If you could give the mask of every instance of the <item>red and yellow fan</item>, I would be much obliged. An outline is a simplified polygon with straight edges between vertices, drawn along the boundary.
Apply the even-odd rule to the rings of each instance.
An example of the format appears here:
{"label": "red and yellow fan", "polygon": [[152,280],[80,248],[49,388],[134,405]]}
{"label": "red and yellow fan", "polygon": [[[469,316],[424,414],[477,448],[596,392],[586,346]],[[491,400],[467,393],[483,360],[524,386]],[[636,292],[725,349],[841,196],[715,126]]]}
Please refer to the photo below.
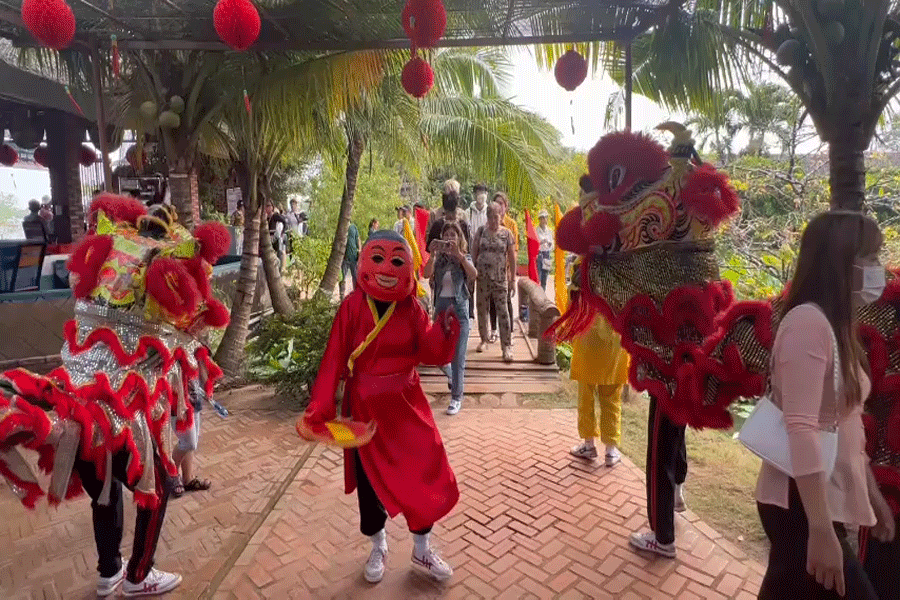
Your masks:
{"label": "red and yellow fan", "polygon": [[300,437],[310,442],[320,442],[331,446],[343,448],[357,448],[370,442],[376,431],[376,425],[374,421],[367,423],[341,418],[319,424],[311,424],[302,416],[296,423],[296,430]]}

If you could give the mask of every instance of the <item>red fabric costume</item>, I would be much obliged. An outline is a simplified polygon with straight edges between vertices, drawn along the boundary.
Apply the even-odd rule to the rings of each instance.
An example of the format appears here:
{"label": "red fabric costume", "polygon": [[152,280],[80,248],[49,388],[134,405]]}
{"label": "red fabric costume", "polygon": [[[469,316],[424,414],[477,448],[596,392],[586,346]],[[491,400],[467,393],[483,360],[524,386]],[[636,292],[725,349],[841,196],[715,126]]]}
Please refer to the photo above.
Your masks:
{"label": "red fabric costume", "polygon": [[[341,408],[342,416],[361,422],[376,422],[377,428],[371,443],[345,452],[345,491],[349,494],[356,490],[357,480],[352,452],[357,451],[368,478],[388,514],[393,517],[402,512],[412,530],[426,529],[451,511],[458,500],[459,492],[428,402],[422,390],[416,368],[419,364],[442,365],[452,361],[459,332],[459,323],[452,315],[441,315],[433,325],[416,299],[410,252],[403,239],[392,232],[379,232],[370,237],[361,253],[358,288],[343,301],[338,311],[304,419],[313,428],[336,418],[336,396],[344,379],[344,394]],[[390,304],[379,318],[375,300]]]}

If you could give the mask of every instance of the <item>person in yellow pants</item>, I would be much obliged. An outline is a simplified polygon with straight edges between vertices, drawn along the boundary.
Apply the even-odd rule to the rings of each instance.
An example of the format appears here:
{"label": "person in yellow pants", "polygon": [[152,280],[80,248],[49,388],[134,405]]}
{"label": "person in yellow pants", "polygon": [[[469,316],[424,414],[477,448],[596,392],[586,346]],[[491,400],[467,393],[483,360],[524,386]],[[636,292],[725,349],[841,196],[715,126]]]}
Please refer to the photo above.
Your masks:
{"label": "person in yellow pants", "polygon": [[[615,332],[603,316],[598,314],[590,330],[574,339],[570,375],[571,379],[578,382],[579,393],[578,410],[578,432],[583,442],[570,450],[572,456],[593,461],[598,457],[596,442],[597,437],[605,446],[605,463],[610,468],[621,460],[619,449],[621,433],[621,399],[623,388],[628,378],[629,356],[621,346],[619,334]],[[596,411],[599,403],[599,419]]]}

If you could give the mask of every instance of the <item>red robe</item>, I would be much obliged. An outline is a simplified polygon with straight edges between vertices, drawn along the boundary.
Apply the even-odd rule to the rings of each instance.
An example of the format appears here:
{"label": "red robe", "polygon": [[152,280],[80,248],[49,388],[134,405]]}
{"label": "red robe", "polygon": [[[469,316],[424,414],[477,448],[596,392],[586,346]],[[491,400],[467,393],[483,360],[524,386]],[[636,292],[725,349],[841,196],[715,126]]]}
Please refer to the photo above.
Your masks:
{"label": "red robe", "polygon": [[[362,422],[376,421],[377,430],[371,442],[357,449],[368,479],[387,512],[392,518],[402,512],[412,531],[429,528],[452,509],[458,501],[459,491],[429,405],[422,389],[416,368],[418,364],[443,365],[452,361],[458,335],[445,335],[441,326],[431,324],[428,316],[413,296],[398,302],[393,314],[375,339],[356,360],[352,376],[346,382],[341,415]],[[332,327],[328,344],[314,385],[305,418],[310,423],[319,424],[336,418],[335,394],[351,353],[362,343],[375,326],[365,293],[356,289],[342,302]],[[345,452],[345,491],[348,495],[356,489],[356,476],[352,450]]]}

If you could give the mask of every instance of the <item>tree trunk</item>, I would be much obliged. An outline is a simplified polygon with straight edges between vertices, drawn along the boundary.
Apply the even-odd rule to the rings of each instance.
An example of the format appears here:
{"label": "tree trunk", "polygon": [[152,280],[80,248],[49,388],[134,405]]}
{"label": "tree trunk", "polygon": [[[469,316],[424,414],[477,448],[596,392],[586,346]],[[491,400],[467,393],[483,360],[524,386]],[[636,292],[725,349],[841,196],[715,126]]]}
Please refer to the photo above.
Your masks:
{"label": "tree trunk", "polygon": [[362,134],[352,130],[349,134],[347,163],[345,178],[345,186],[343,191],[337,225],[325,272],[323,276],[319,291],[330,297],[334,293],[334,289],[340,277],[342,264],[347,240],[347,234],[351,219],[354,199],[361,162],[361,157],[365,148],[366,142]]}
{"label": "tree trunk", "polygon": [[178,215],[179,222],[190,231],[198,224],[200,219],[199,206],[199,191],[197,173],[193,169],[187,172],[174,171],[169,174],[168,180],[171,202]]}
{"label": "tree trunk", "polygon": [[[268,223],[266,218],[262,216],[259,222],[259,248],[273,309],[278,315],[290,315],[295,309],[287,293],[279,265],[279,259],[273,247],[269,233]],[[262,207],[270,199],[270,195],[267,183],[263,182],[259,185],[263,193],[259,203]]]}
{"label": "tree trunk", "polygon": [[830,203],[833,210],[839,209],[861,211],[865,202],[866,179],[866,172],[864,152],[854,144],[834,140],[829,143],[830,193]]}
{"label": "tree trunk", "polygon": [[251,176],[243,189],[249,189],[248,199],[245,203],[245,219],[242,258],[231,310],[231,318],[215,356],[215,361],[228,374],[237,375],[241,368],[244,356],[246,340],[249,333],[249,324],[257,282],[260,223],[262,210],[256,196],[256,176]]}

